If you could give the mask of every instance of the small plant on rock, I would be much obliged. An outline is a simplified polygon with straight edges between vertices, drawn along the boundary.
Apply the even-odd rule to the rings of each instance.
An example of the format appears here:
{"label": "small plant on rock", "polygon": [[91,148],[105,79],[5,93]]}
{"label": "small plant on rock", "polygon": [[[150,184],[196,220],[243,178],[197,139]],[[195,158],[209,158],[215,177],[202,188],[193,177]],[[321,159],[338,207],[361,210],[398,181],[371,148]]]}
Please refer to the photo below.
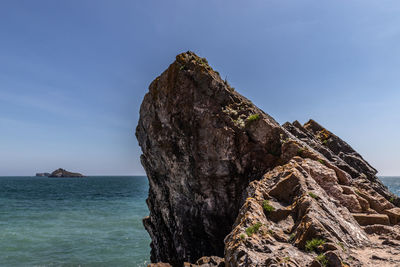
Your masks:
{"label": "small plant on rock", "polygon": [[394,197],[391,197],[389,200],[389,202],[393,203],[395,201]]}
{"label": "small plant on rock", "polygon": [[345,250],[344,244],[341,242],[336,243],[343,249],[341,250]]}
{"label": "small plant on rock", "polygon": [[309,194],[309,196],[315,199],[316,199],[320,198],[315,194],[312,192],[307,193]]}
{"label": "small plant on rock", "polygon": [[245,240],[245,235],[244,234],[240,234],[240,238],[241,240]]}
{"label": "small plant on rock", "polygon": [[296,235],[296,233],[292,233],[289,237],[288,242],[292,242],[294,239]]}
{"label": "small plant on rock", "polygon": [[257,223],[247,228],[246,227],[246,231],[245,229],[246,233],[249,237],[253,235],[255,233],[257,233],[262,225],[260,222],[257,222]]}
{"label": "small plant on rock", "polygon": [[258,114],[253,114],[249,116],[248,115],[247,122],[251,122],[256,121],[259,119],[260,119],[260,115]]}
{"label": "small plant on rock", "polygon": [[268,200],[264,200],[263,202],[263,206],[262,204],[264,210],[268,213],[269,213],[276,210],[275,209],[272,205],[270,205]]}
{"label": "small plant on rock", "polygon": [[306,241],[306,243],[305,247],[306,251],[310,252],[314,251],[320,246],[324,244],[325,244],[326,241],[322,239],[316,238],[314,238],[311,240]]}
{"label": "small plant on rock", "polygon": [[325,255],[321,254],[319,254],[316,258],[316,259],[322,266],[326,266],[328,265],[328,261]]}
{"label": "small plant on rock", "polygon": [[318,159],[318,162],[324,165],[325,165],[325,161],[321,159]]}

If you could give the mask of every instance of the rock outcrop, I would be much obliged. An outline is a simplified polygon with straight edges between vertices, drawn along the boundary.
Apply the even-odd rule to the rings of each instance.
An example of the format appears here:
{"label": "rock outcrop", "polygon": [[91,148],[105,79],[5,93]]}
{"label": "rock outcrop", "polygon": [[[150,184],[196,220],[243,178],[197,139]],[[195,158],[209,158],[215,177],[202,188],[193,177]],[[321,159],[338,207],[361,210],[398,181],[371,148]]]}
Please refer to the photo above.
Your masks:
{"label": "rock outcrop", "polygon": [[64,170],[66,169],[59,168],[51,173],[48,177],[56,177],[60,178],[63,177],[80,178],[85,177],[85,176],[79,173],[75,173]]}
{"label": "rock outcrop", "polygon": [[376,170],[345,142],[312,120],[303,125],[297,122],[280,125],[272,118],[239,94],[208,65],[207,61],[191,52],[179,54],[169,68],[152,82],[141,106],[136,135],[143,152],[141,159],[149,180],[150,187],[147,202],[151,214],[144,219],[144,224],[152,239],[151,261],[168,263],[179,266],[205,266],[319,266],[325,264],[340,266],[346,262],[354,266],[364,263],[351,250],[374,246],[377,242],[373,241],[363,227],[385,224],[390,229],[400,221],[399,199],[387,190],[376,176]]}

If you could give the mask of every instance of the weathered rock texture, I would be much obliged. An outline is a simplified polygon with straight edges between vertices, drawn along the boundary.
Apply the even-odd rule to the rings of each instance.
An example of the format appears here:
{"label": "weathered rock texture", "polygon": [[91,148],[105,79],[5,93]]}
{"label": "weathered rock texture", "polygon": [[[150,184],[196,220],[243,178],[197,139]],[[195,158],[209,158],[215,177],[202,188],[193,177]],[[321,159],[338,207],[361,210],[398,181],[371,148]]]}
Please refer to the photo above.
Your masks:
{"label": "weathered rock texture", "polygon": [[[149,196],[147,202],[151,214],[144,219],[144,224],[152,239],[151,262],[167,262],[179,267],[186,261],[188,266],[317,266],[324,261],[333,266],[341,266],[345,261],[355,266],[363,262],[350,253],[351,249],[371,246],[371,239],[361,226],[380,224],[393,225],[400,221],[399,199],[388,191],[376,176],[377,171],[345,142],[312,120],[303,125],[297,122],[279,125],[276,121],[239,94],[208,65],[207,61],[190,52],[179,54],[166,71],[152,82],[141,106],[136,135],[143,152],[141,160],[150,182]],[[312,238],[324,243],[306,252]],[[315,252],[323,253],[317,260]]]}
{"label": "weathered rock texture", "polygon": [[281,139],[286,138],[288,134],[276,121],[253,105],[250,101],[237,93],[208,66],[207,62],[191,53],[177,55],[177,60],[159,77],[151,83],[149,92],[144,98],[140,111],[140,119],[136,134],[143,151],[141,160],[150,182],[149,196],[147,203],[151,212],[149,217],[143,221],[152,239],[152,260],[177,263],[184,260],[193,262],[204,255],[212,255],[223,256],[224,246],[223,239],[229,232],[242,202],[243,191],[251,180],[259,178],[269,169],[280,163]]}

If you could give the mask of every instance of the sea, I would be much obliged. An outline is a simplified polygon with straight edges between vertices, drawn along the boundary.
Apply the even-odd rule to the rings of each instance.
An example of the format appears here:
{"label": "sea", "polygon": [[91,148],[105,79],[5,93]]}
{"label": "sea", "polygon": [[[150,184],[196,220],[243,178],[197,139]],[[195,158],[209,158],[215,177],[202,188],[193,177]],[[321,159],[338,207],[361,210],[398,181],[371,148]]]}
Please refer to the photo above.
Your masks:
{"label": "sea", "polygon": [[27,177],[0,177],[0,266],[34,266],[41,267],[72,266],[108,266],[114,267],[135,266],[146,266],[150,261],[150,238],[142,224],[142,218],[148,215],[149,211],[145,202],[148,192],[148,181],[145,176],[123,177],[102,176],[102,177],[70,178]]}
{"label": "sea", "polygon": [[[130,266],[145,267],[150,261],[150,238],[142,224],[142,218],[149,213],[145,201],[148,191],[148,179],[144,176],[103,176],[101,177],[71,178],[24,177],[0,177],[0,266],[10,266],[14,267],[23,266],[51,267],[62,266],[69,267],[88,266],[115,266],[119,267]],[[382,182],[394,193],[400,196],[400,177],[381,177]]]}

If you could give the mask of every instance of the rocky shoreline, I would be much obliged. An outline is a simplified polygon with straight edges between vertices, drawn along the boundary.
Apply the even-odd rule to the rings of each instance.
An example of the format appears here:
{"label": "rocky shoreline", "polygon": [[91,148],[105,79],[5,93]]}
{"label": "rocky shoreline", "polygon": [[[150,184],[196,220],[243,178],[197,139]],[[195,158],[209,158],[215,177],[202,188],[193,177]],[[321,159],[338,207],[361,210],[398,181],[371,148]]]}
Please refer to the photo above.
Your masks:
{"label": "rocky shoreline", "polygon": [[209,66],[206,60],[190,52],[179,54],[168,69],[153,81],[142,103],[136,135],[143,152],[141,159],[149,180],[150,187],[147,202],[151,214],[144,219],[144,224],[152,239],[151,261],[158,264],[152,266],[372,266],[400,266],[400,225],[400,200],[385,187],[376,176],[377,171],[345,142],[313,120],[302,125],[297,121],[280,125],[271,117],[238,93]]}

